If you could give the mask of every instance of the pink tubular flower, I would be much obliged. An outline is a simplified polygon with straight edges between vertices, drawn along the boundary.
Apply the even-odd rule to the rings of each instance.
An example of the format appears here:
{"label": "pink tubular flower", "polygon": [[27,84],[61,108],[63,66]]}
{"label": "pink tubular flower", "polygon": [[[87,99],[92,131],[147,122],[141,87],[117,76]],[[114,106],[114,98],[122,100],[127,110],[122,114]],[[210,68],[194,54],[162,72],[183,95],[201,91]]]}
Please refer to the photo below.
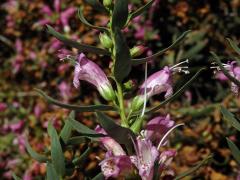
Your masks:
{"label": "pink tubular flower", "polygon": [[162,172],[169,167],[169,166],[173,159],[176,155],[177,154],[176,150],[166,150],[168,151],[163,151],[160,155],[159,160],[158,164],[159,162],[159,171]]}
{"label": "pink tubular flower", "polygon": [[[118,143],[113,139],[109,137],[103,137],[101,138],[100,139],[100,140],[103,145],[107,150],[107,151],[112,153],[115,156],[126,155],[125,151],[122,148],[119,143]],[[96,132],[102,134],[107,135],[107,134],[103,128],[101,128],[98,124],[97,127],[95,129]]]}
{"label": "pink tubular flower", "polygon": [[[230,75],[232,76],[239,81],[240,81],[240,66],[237,66],[237,62],[235,61],[231,61],[233,62],[228,62],[228,64],[223,64],[225,68],[226,68]],[[239,87],[233,82],[231,82],[231,91],[236,95],[240,94],[239,93]],[[221,81],[227,81],[228,79],[223,73],[223,71],[222,73],[221,71],[216,74],[216,78]],[[212,68],[217,68],[218,71],[219,69],[219,67],[214,67]]]}
{"label": "pink tubular flower", "polygon": [[136,144],[134,143],[136,154],[136,156],[131,156],[131,160],[134,165],[136,166],[139,171],[139,175],[141,176],[142,180],[150,180],[153,178],[154,168],[154,164],[157,159],[159,155],[159,153],[156,147],[152,145],[152,143],[151,141],[147,139],[143,139],[140,137],[138,137],[137,140]]}
{"label": "pink tubular flower", "polygon": [[155,142],[155,141],[159,142],[163,137],[165,133],[166,133],[173,127],[175,123],[170,119],[170,115],[169,114],[165,117],[159,116],[154,118],[147,123],[145,133],[146,131],[146,138],[149,139],[150,139]]}
{"label": "pink tubular flower", "polygon": [[75,66],[74,76],[73,83],[76,88],[78,88],[80,85],[80,80],[83,80],[88,82],[95,86],[98,90],[99,92],[102,96],[104,98],[107,100],[113,100],[115,97],[115,95],[112,87],[107,77],[100,67],[96,64],[90,60],[86,58],[86,57],[82,52],[78,57],[78,59]]}
{"label": "pink tubular flower", "polygon": [[102,172],[106,179],[110,178],[111,177],[116,178],[120,176],[124,176],[132,170],[132,168],[131,161],[129,157],[125,155],[122,155],[118,156],[111,156],[107,157],[101,162],[99,164],[101,167]]}
{"label": "pink tubular flower", "polygon": [[144,90],[146,85],[146,95],[147,99],[157,94],[164,93],[165,93],[165,99],[173,94],[172,81],[172,76],[174,72],[180,72],[189,73],[189,71],[185,70],[189,67],[185,66],[178,66],[184,63],[188,63],[188,60],[187,60],[170,67],[166,66],[161,70],[153,74],[149,77],[147,79],[140,87],[138,94],[133,100],[131,109],[134,111],[140,109],[144,102]]}
{"label": "pink tubular flower", "polygon": [[6,103],[0,102],[0,112],[2,112],[6,110],[7,108],[7,104]]}
{"label": "pink tubular flower", "polygon": [[[127,156],[125,152],[122,148],[119,143],[118,143],[113,139],[109,137],[104,137],[100,138],[100,140],[103,145],[107,150],[107,152],[105,156],[105,159],[99,164],[101,167],[102,172],[106,179],[107,179],[110,177],[115,177],[113,178],[119,177],[119,176],[128,174],[132,170],[132,166],[131,161],[129,156]],[[105,130],[103,129],[98,125],[95,129],[95,131],[102,134],[106,134]]]}

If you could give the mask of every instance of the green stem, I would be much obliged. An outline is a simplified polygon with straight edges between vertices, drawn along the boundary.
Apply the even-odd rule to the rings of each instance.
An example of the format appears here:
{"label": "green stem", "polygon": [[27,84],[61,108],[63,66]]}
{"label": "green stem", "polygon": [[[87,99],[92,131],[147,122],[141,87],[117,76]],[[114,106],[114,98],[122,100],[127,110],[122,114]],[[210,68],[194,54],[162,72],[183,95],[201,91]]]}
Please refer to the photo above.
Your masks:
{"label": "green stem", "polygon": [[129,127],[125,112],[124,103],[123,94],[122,87],[117,81],[118,100],[119,102],[120,115],[121,119],[121,125],[125,127]]}

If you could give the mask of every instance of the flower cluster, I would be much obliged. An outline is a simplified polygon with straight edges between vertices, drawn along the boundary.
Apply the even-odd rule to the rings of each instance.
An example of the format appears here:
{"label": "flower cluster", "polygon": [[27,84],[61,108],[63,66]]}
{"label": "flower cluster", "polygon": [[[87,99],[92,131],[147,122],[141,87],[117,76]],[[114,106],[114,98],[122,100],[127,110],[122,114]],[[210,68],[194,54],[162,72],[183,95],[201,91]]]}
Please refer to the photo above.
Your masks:
{"label": "flower cluster", "polygon": [[[165,150],[160,153],[160,147],[165,145],[161,142],[166,141],[166,134],[176,127],[174,125],[174,121],[171,120],[169,114],[165,117],[157,117],[149,121],[146,126],[145,130],[137,137],[136,141],[132,140],[134,147],[135,154],[127,154],[123,149],[120,144],[110,137],[104,137],[99,139],[107,151],[105,158],[99,165],[100,165],[103,173],[106,178],[112,177],[127,176],[134,176],[135,170],[136,170],[143,180],[151,180],[155,173],[163,174],[163,171],[165,174],[171,172],[171,175],[173,175],[171,170],[168,168],[171,161],[176,154],[176,150]],[[95,130],[99,133],[107,135],[107,133],[98,125]],[[154,172],[156,165],[157,167],[157,172]],[[157,141],[159,143],[157,148],[156,144]]]}

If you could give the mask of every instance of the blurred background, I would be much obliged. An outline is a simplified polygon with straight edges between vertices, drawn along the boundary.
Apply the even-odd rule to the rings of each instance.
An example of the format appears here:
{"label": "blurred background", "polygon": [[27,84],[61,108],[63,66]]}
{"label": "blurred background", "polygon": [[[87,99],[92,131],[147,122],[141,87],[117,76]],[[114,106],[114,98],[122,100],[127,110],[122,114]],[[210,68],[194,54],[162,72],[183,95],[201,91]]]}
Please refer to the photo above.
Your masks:
{"label": "blurred background", "polygon": [[[101,46],[98,38],[99,32],[83,25],[77,17],[77,8],[84,5],[84,15],[90,23],[104,27],[108,21],[107,14],[98,7],[92,7],[82,0],[61,0],[60,4],[53,0],[49,1],[45,0],[1,0],[0,5],[0,151],[0,179],[11,179],[12,172],[26,179],[43,179],[46,170],[44,164],[40,164],[35,161],[26,153],[25,144],[25,138],[27,137],[32,147],[38,152],[45,152],[50,143],[46,128],[48,121],[52,120],[56,128],[60,130],[69,111],[50,105],[33,90],[38,88],[62,102],[87,105],[104,100],[100,98],[96,89],[83,81],[80,89],[75,89],[72,84],[74,68],[67,62],[60,61],[61,57],[59,50],[66,47],[60,42],[46,32],[46,24],[50,25],[63,34],[70,38],[89,45]],[[222,119],[219,109],[220,104],[226,107],[233,113],[240,114],[240,99],[232,94],[228,83],[217,80],[209,67],[211,66],[212,58],[209,52],[213,51],[226,61],[239,59],[228,45],[226,39],[228,37],[239,43],[240,38],[240,0],[156,0],[153,6],[141,16],[134,19],[125,31],[129,47],[142,44],[146,49],[142,57],[149,55],[168,46],[185,31],[192,30],[178,47],[168,51],[150,63],[148,74],[155,72],[166,65],[172,65],[189,58],[190,75],[176,74],[175,78],[175,90],[182,86],[200,67],[208,67],[181,96],[158,111],[155,115],[164,115],[169,113],[176,122],[185,122],[185,127],[181,130],[176,130],[171,138],[170,147],[178,149],[178,154],[171,165],[177,174],[183,172],[212,153],[214,156],[213,161],[196,172],[188,179],[207,179],[216,180],[235,179],[240,169],[232,157],[224,137],[228,137],[240,146],[239,135],[229,124]],[[87,176],[92,177],[97,174],[100,170],[96,156],[104,157],[104,152],[96,145],[94,150],[70,179],[82,179]],[[94,113],[83,113],[78,115],[78,120],[92,128],[96,126]],[[106,73],[110,73],[108,69],[110,61],[109,57],[100,57],[93,54],[87,56],[104,68]],[[144,75],[144,67],[140,65],[134,68],[129,78],[138,83],[142,82]],[[129,9],[133,10],[147,2],[146,0],[132,0]],[[151,105],[157,104],[164,99],[160,95],[150,100]],[[76,150],[80,153],[87,147],[81,144]],[[66,154],[67,157],[72,155]]]}

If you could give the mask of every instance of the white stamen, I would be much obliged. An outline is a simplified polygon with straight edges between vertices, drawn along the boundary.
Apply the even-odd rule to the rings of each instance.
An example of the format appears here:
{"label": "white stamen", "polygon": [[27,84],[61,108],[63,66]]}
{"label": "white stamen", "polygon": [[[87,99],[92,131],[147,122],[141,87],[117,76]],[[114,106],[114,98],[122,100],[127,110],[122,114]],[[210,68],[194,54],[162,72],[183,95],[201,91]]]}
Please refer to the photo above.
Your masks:
{"label": "white stamen", "polygon": [[189,59],[186,60],[181,62],[169,68],[171,69],[171,70],[175,68],[176,67],[177,67],[182,64],[187,63],[189,63]]}
{"label": "white stamen", "polygon": [[164,141],[169,134],[176,128],[180,126],[183,126],[185,124],[183,123],[179,124],[178,124],[173,127],[164,135],[159,144],[157,148],[159,150]]}
{"label": "white stamen", "polygon": [[146,83],[147,79],[147,63],[146,61],[145,68],[145,76],[144,91],[144,103],[141,115],[141,117],[143,117],[145,112],[147,100],[147,92],[146,94],[147,90],[146,92],[147,88],[147,81]]}

